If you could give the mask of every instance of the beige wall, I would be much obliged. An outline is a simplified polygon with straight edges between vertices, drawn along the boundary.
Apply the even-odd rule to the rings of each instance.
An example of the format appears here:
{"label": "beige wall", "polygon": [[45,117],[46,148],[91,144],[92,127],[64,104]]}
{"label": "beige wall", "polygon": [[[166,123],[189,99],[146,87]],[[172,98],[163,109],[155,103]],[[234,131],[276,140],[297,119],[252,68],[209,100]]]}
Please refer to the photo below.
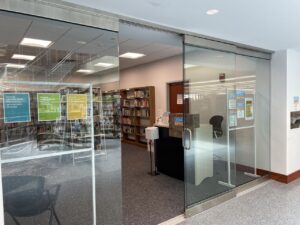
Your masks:
{"label": "beige wall", "polygon": [[156,116],[157,116],[161,113],[167,111],[168,106],[167,95],[167,83],[183,80],[183,69],[182,55],[174,57],[147,64],[142,65],[121,71],[120,76],[120,88],[124,89],[136,87],[150,86],[154,86],[155,88]]}

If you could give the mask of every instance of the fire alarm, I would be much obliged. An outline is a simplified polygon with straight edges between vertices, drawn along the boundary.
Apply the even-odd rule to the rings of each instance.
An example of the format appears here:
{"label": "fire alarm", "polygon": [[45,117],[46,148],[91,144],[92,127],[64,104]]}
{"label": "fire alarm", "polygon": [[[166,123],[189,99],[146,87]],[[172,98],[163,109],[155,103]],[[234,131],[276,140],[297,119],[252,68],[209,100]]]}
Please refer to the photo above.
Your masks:
{"label": "fire alarm", "polygon": [[225,82],[225,73],[220,73],[219,76],[219,81],[221,82]]}

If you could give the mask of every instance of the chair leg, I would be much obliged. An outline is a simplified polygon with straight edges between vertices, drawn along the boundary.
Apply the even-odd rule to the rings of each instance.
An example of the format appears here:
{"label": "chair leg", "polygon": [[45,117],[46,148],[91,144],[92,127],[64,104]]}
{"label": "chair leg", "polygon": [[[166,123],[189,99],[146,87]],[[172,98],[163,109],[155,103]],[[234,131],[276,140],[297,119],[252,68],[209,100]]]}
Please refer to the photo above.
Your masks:
{"label": "chair leg", "polygon": [[54,216],[56,220],[58,225],[61,225],[60,221],[53,206],[52,207],[52,211]]}
{"label": "chair leg", "polygon": [[52,225],[53,217],[53,213],[51,208],[49,209],[50,213],[50,216],[48,225]]}
{"label": "chair leg", "polygon": [[16,224],[16,225],[20,225],[20,223],[18,221],[12,214],[8,213]]}

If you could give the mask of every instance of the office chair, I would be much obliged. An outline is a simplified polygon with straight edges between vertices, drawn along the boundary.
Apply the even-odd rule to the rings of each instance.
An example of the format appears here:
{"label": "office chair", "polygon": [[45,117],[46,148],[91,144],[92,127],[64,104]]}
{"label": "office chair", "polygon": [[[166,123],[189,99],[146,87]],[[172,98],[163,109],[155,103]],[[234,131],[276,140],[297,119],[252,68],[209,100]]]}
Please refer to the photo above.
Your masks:
{"label": "office chair", "polygon": [[213,138],[221,137],[223,135],[222,126],[223,116],[217,115],[210,117],[209,123],[213,126]]}
{"label": "office chair", "polygon": [[51,225],[53,224],[53,217],[54,217],[58,225],[61,225],[55,210],[55,206],[58,195],[60,189],[60,185],[56,186],[54,193],[50,193],[50,191],[44,188],[45,184],[45,178],[40,176],[8,176],[3,178],[4,207],[4,211],[10,215],[16,225],[22,225],[17,219],[17,217],[31,217],[39,215],[47,211],[51,212],[48,224]]}

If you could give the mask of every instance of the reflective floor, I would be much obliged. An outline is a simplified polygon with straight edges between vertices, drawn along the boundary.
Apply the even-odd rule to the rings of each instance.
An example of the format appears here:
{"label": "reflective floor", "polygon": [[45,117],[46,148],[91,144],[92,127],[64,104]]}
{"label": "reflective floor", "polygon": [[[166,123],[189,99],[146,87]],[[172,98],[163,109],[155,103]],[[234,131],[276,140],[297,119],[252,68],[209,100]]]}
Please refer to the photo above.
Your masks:
{"label": "reflective floor", "polygon": [[[12,220],[14,216],[21,224],[39,225],[49,224],[51,212],[55,211],[57,217],[61,224],[84,225],[93,224],[92,174],[90,157],[82,158],[73,162],[76,155],[71,154],[66,155],[4,164],[2,167],[3,185],[5,200],[5,225],[13,225],[18,224]],[[121,185],[119,177],[121,176],[120,161],[120,146],[119,141],[111,140],[107,140],[107,155],[97,156],[95,161],[96,183],[97,219],[98,224],[117,225],[121,224],[122,217],[121,210],[119,206],[122,197],[121,192]],[[53,217],[53,224],[58,224],[56,218]],[[16,208],[22,209],[21,211]]]}
{"label": "reflective floor", "polygon": [[179,225],[182,225],[238,225],[299,225],[300,223],[300,180],[297,180],[289,184],[284,184],[274,181],[270,181],[261,187],[253,191],[239,197],[233,199],[193,217],[187,219]]}

